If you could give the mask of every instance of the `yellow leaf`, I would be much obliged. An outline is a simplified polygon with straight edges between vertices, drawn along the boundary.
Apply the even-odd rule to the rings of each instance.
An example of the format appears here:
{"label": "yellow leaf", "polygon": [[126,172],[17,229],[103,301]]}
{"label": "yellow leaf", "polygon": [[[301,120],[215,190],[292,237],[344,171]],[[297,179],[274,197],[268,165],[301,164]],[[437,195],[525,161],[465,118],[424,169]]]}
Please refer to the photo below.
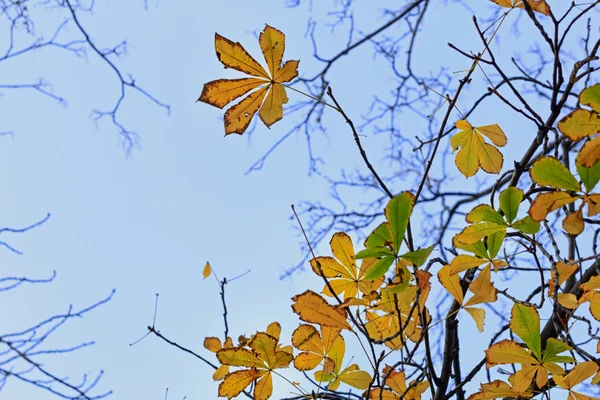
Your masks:
{"label": "yellow leaf", "polygon": [[588,207],[588,211],[587,215],[591,217],[591,216],[595,216],[599,214],[600,212],[600,194],[590,194],[592,195],[587,195],[583,198]]}
{"label": "yellow leaf", "polygon": [[518,392],[522,392],[526,390],[530,387],[538,369],[537,366],[531,365],[525,365],[513,375],[513,389]]}
{"label": "yellow leaf", "polygon": [[457,274],[452,275],[449,266],[444,266],[438,273],[438,280],[457,302],[462,305],[464,298],[463,290],[460,284],[460,278]]}
{"label": "yellow leaf", "polygon": [[507,142],[505,135],[498,125],[491,125],[479,127],[474,127],[464,120],[455,122],[456,127],[461,130],[451,138],[451,145],[454,151],[461,148],[456,157],[456,164],[461,173],[467,178],[475,175],[480,167],[487,173],[499,173],[502,167],[503,161],[503,157],[496,147],[490,144],[485,143],[483,135],[487,136],[496,146],[504,146]]}
{"label": "yellow leaf", "polygon": [[[558,282],[559,286],[563,284],[578,268],[578,264],[568,264],[564,262],[560,261],[556,263],[556,269],[558,273]],[[553,297],[554,292],[555,280],[555,276],[554,269],[551,269],[551,277],[549,281],[549,286],[548,295]]]}
{"label": "yellow leaf", "polygon": [[567,215],[563,221],[562,225],[564,230],[568,233],[572,235],[579,235],[584,229],[585,225],[581,209]]}
{"label": "yellow leaf", "polygon": [[320,296],[312,291],[308,290],[303,293],[292,298],[295,303],[292,306],[295,313],[298,314],[303,321],[331,327],[335,328],[353,330],[346,320],[347,314],[342,310],[337,309],[329,304]]}
{"label": "yellow leaf", "polygon": [[229,370],[229,366],[224,365],[220,365],[215,371],[213,375],[213,380],[215,381],[219,381],[221,380],[228,374]]}
{"label": "yellow leaf", "polygon": [[218,359],[221,364],[225,365],[242,367],[259,368],[265,368],[264,362],[254,353],[247,349],[243,348],[228,348],[219,350],[216,354]]}
{"label": "yellow leaf", "polygon": [[586,362],[582,362],[576,365],[568,374],[563,377],[557,376],[554,377],[555,383],[560,387],[566,389],[571,389],[578,384],[584,381],[598,372],[598,366],[595,362],[590,361]]}
{"label": "yellow leaf", "polygon": [[600,161],[600,136],[599,136],[587,142],[586,142],[578,154],[576,159],[576,163],[580,165],[588,168],[593,166],[597,161]]}
{"label": "yellow leaf", "polygon": [[[528,3],[533,11],[540,13],[547,16],[550,15],[550,8],[548,4],[547,4],[545,0],[528,0]],[[502,7],[513,8],[525,8],[525,5],[523,4],[523,0],[491,0]]]}
{"label": "yellow leaf", "polygon": [[262,85],[269,83],[263,79],[253,78],[243,78],[241,79],[222,79],[209,82],[204,85],[199,101],[221,108],[238,98]]}
{"label": "yellow leaf", "polygon": [[211,267],[209,263],[207,262],[203,270],[203,278],[205,279],[209,277],[211,273]]}
{"label": "yellow leaf", "polygon": [[240,102],[230,108],[226,111],[224,117],[225,131],[225,135],[234,133],[242,135],[248,127],[253,117],[259,109],[270,87],[267,86],[252,93]]}
{"label": "yellow leaf", "polygon": [[254,400],[266,400],[270,398],[272,394],[273,389],[272,380],[272,373],[269,372],[262,377],[256,384],[254,391]]}
{"label": "yellow leaf", "polygon": [[486,364],[487,368],[495,365],[504,364],[510,364],[515,363],[527,365],[533,364],[537,364],[537,360],[535,358],[516,342],[509,340],[503,340],[492,345],[486,352]]}
{"label": "yellow leaf", "polygon": [[262,66],[247,52],[239,42],[235,43],[224,37],[218,34],[215,34],[215,48],[218,60],[223,63],[226,68],[231,68],[250,75],[263,78],[269,80],[269,76]]}
{"label": "yellow leaf", "polygon": [[455,240],[463,244],[470,245],[475,243],[479,241],[483,238],[497,232],[501,232],[506,230],[506,226],[493,223],[489,222],[483,222],[471,225],[470,225],[463,229],[459,234],[455,235]]}
{"label": "yellow leaf", "polygon": [[579,306],[577,298],[575,294],[567,293],[558,293],[558,295],[557,299],[559,304],[568,309],[574,310]]}
{"label": "yellow leaf", "polygon": [[218,58],[226,68],[232,68],[252,76],[254,78],[215,80],[204,85],[199,101],[221,108],[247,93],[251,92],[247,97],[226,111],[224,120],[226,135],[232,133],[243,134],[248,127],[253,117],[260,108],[259,116],[267,128],[283,118],[283,104],[288,103],[288,97],[283,83],[289,82],[297,76],[299,61],[295,60],[288,61],[282,65],[283,56],[285,49],[285,35],[280,31],[267,25],[259,37],[260,46],[268,66],[269,73],[244,49],[240,43],[235,43],[217,34],[215,36],[215,47]]}
{"label": "yellow leaf", "polygon": [[541,193],[532,203],[529,210],[529,215],[533,221],[538,222],[544,220],[549,213],[565,205],[572,203],[577,200],[580,196],[573,196],[567,192],[559,191],[554,192],[549,192]]}
{"label": "yellow leaf", "polygon": [[279,323],[278,322],[274,322],[270,324],[269,325],[266,330],[266,333],[272,336],[276,339],[279,340],[281,331],[281,327]]}
{"label": "yellow leaf", "polygon": [[265,374],[266,371],[248,369],[246,370],[241,370],[233,372],[227,375],[224,380],[220,383],[218,392],[219,396],[231,399],[239,395],[244,389],[261,376]]}
{"label": "yellow leaf", "polygon": [[485,310],[480,308],[472,307],[466,307],[465,309],[471,316],[474,320],[476,324],[479,331],[479,332],[483,332],[484,330]]}
{"label": "yellow leaf", "polygon": [[399,400],[399,396],[392,392],[386,389],[374,388],[369,392],[369,399],[372,400]]}
{"label": "yellow leaf", "polygon": [[359,371],[351,371],[341,374],[339,378],[341,381],[355,388],[364,390],[368,388],[372,380],[371,376],[365,371],[357,370]]}
{"label": "yellow leaf", "polygon": [[596,113],[583,109],[577,109],[572,112],[563,118],[557,125],[559,130],[572,141],[576,141],[594,135],[600,131],[600,116]]}
{"label": "yellow leaf", "polygon": [[223,347],[221,342],[219,338],[213,337],[206,337],[204,341],[204,347],[210,351],[215,353]]}
{"label": "yellow leaf", "polygon": [[478,267],[488,261],[487,260],[477,257],[469,255],[458,255],[451,261],[450,266],[450,274],[456,274],[474,267]]}

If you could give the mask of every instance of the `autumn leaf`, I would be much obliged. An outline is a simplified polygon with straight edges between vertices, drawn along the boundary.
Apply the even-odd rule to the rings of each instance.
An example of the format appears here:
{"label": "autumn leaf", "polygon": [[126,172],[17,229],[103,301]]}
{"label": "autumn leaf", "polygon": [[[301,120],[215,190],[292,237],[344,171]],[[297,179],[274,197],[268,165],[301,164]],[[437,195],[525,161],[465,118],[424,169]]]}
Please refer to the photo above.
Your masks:
{"label": "autumn leaf", "polygon": [[383,278],[372,279],[368,279],[367,274],[374,266],[377,261],[373,258],[364,259],[361,263],[361,267],[357,267],[352,239],[344,232],[336,232],[329,243],[334,257],[317,257],[309,262],[315,274],[328,278],[329,285],[325,286],[322,292],[327,296],[334,297],[329,288],[330,285],[336,295],[343,295],[344,300],[353,297],[357,297],[358,293],[368,294],[379,288],[383,282]]}
{"label": "autumn leaf", "polygon": [[565,205],[575,202],[579,197],[563,191],[558,191],[556,192],[547,192],[539,194],[530,206],[529,213],[530,216],[533,221],[538,222],[543,221],[549,213],[556,210]]}
{"label": "autumn leaf", "polygon": [[564,376],[555,376],[554,379],[557,386],[569,391],[569,399],[582,400],[597,400],[597,398],[584,395],[578,392],[573,391],[572,388],[591,377],[598,372],[599,367],[595,362],[591,361],[583,362],[576,365],[569,373]]}
{"label": "autumn leaf", "polygon": [[[208,350],[215,353],[224,348],[234,348],[233,343],[230,337],[227,338],[224,344],[222,344],[220,339],[215,337],[206,337],[204,341],[204,347]],[[221,380],[228,374],[229,370],[229,366],[225,365],[220,365],[217,369],[213,375],[213,380],[217,381]]]}
{"label": "autumn leaf", "polygon": [[211,267],[208,261],[203,269],[203,278],[205,279],[209,277],[211,273]]}
{"label": "autumn leaf", "polygon": [[[475,127],[465,120],[461,120],[454,123],[460,131],[449,140],[454,153],[459,147],[460,149],[456,157],[456,164],[460,172],[467,178],[475,175],[480,168],[486,172],[496,174],[500,172],[503,164],[503,158],[502,154],[495,146],[504,147],[507,142],[506,136],[497,124],[487,126]],[[493,145],[485,142],[484,136],[491,140]]]}
{"label": "autumn leaf", "polygon": [[332,361],[334,366],[332,371],[321,370],[316,372],[314,376],[316,381],[320,382],[329,382],[328,389],[333,391],[337,390],[342,382],[358,389],[367,389],[372,381],[371,376],[365,371],[360,370],[357,364],[352,364],[342,370],[342,368],[345,351],[345,342],[340,335],[333,343],[329,351],[329,357]]}
{"label": "autumn leaf", "polygon": [[[533,11],[540,13],[547,16],[550,15],[551,11],[549,6],[545,0],[526,0],[530,6]],[[523,0],[490,0],[502,7],[511,8],[525,8]]]}
{"label": "autumn leaf", "polygon": [[406,376],[404,371],[392,371],[390,366],[386,366],[383,371],[383,376],[388,376],[385,383],[391,390],[385,389],[375,388],[371,390],[368,398],[374,400],[378,400],[382,399],[387,400],[398,400],[402,399],[407,400],[420,400],[422,395],[429,387],[429,383],[426,381],[417,382],[412,380],[408,386],[406,382]]}
{"label": "autumn leaf", "polygon": [[293,311],[300,316],[300,319],[306,322],[312,323],[339,329],[345,329],[352,330],[346,319],[347,316],[345,311],[331,306],[323,297],[310,290],[308,290],[303,293],[292,298],[294,302],[292,306]]}
{"label": "autumn leaf", "polygon": [[282,64],[285,47],[285,35],[280,31],[267,25],[259,37],[260,46],[268,67],[268,72],[247,52],[239,42],[235,43],[215,33],[215,46],[217,57],[226,68],[231,68],[250,75],[250,78],[234,79],[222,79],[209,82],[204,85],[199,101],[221,108],[238,98],[250,92],[248,96],[227,110],[224,117],[225,131],[226,135],[233,133],[242,135],[248,127],[254,115],[260,110],[259,115],[264,124],[268,127],[283,118],[283,104],[288,102],[286,90],[283,84],[290,81],[296,77],[299,61],[293,59]]}
{"label": "autumn leaf", "polygon": [[533,395],[531,391],[518,391],[507,383],[500,380],[496,380],[489,383],[480,383],[480,391],[469,396],[468,400],[489,400],[501,398],[529,398]]}
{"label": "autumn leaf", "polygon": [[258,332],[248,343],[249,349],[240,347],[234,348],[223,348],[217,352],[218,361],[223,365],[248,368],[229,373],[219,385],[218,395],[230,399],[237,396],[254,381],[254,400],[264,400],[269,399],[273,391],[272,382],[272,370],[286,368],[293,361],[293,355],[289,352],[278,349],[278,339],[264,332]]}
{"label": "autumn leaf", "polygon": [[[335,367],[335,361],[328,356],[336,341],[343,340],[339,329],[321,326],[321,335],[314,326],[306,324],[302,324],[292,334],[292,345],[302,352],[295,357],[294,362],[295,368],[301,371],[311,370],[317,367],[319,364],[327,362],[330,359]],[[327,373],[328,374],[332,373],[333,369]]]}
{"label": "autumn leaf", "polygon": [[557,159],[553,157],[548,156],[541,158],[534,163],[530,171],[531,179],[540,186],[548,186],[557,189],[561,189],[569,191],[579,191],[581,188],[575,177],[571,173],[568,168]]}
{"label": "autumn leaf", "polygon": [[600,132],[600,116],[595,112],[584,109],[577,109],[560,120],[557,126],[560,132],[573,141],[577,141],[594,135]]}
{"label": "autumn leaf", "polygon": [[595,112],[600,113],[600,83],[591,86],[585,89],[580,93],[579,100],[580,104],[591,107]]}

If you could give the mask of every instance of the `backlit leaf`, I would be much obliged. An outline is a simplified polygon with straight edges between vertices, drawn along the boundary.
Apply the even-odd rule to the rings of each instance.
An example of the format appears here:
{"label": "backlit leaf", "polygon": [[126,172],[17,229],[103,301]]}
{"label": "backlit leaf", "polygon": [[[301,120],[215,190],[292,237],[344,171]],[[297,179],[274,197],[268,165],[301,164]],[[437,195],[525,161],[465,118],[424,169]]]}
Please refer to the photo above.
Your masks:
{"label": "backlit leaf", "polygon": [[368,279],[378,279],[384,276],[395,261],[395,257],[392,255],[388,255],[378,260],[372,268],[367,272],[366,277]]}
{"label": "backlit leaf", "polygon": [[523,233],[528,234],[534,234],[538,232],[540,228],[539,222],[534,221],[529,215],[512,223],[512,227],[518,230]]}
{"label": "backlit leaf", "polygon": [[550,212],[554,211],[563,206],[574,202],[580,197],[574,196],[566,192],[559,191],[557,192],[547,192],[539,194],[537,198],[532,203],[529,210],[529,214],[532,220],[536,222],[539,222],[545,219]]}
{"label": "backlit leaf", "polygon": [[337,309],[329,304],[325,299],[313,291],[308,290],[303,293],[292,298],[294,302],[292,306],[294,312],[299,315],[301,320],[307,322],[335,328],[352,330],[346,319],[346,313],[342,310]]}
{"label": "backlit leaf", "polygon": [[510,364],[515,363],[528,365],[537,363],[534,357],[518,344],[516,342],[509,340],[503,340],[492,345],[486,352],[486,362],[487,368],[495,365],[504,364]]}
{"label": "backlit leaf", "polygon": [[450,266],[444,266],[438,273],[438,280],[457,302],[462,305],[464,298],[463,290],[462,289],[459,276],[456,274],[451,274]]}
{"label": "backlit leaf", "polygon": [[506,226],[493,223],[489,222],[481,222],[483,223],[474,224],[466,227],[460,233],[455,236],[456,241],[466,244],[473,244],[479,241],[484,237],[494,233],[506,230]]}
{"label": "backlit leaf", "polygon": [[599,161],[600,161],[600,136],[597,137],[585,143],[584,145],[578,154],[576,159],[576,163],[588,168],[591,167]]}
{"label": "backlit leaf", "polygon": [[244,49],[240,43],[235,43],[215,33],[215,47],[218,58],[226,68],[232,68],[252,76],[252,78],[234,79],[223,79],[210,82],[204,85],[202,93],[198,100],[217,107],[222,108],[234,100],[251,92],[247,97],[229,109],[224,115],[225,135],[233,133],[243,134],[248,127],[254,115],[260,110],[259,115],[264,124],[269,127],[283,117],[283,104],[289,102],[285,87],[281,84],[291,81],[297,76],[298,61],[294,60],[288,61],[282,65],[283,56],[285,49],[285,35],[280,31],[267,25],[259,37],[259,43],[268,67],[269,73]]}
{"label": "backlit leaf", "polygon": [[582,362],[578,364],[566,375],[564,377],[556,376],[553,378],[558,386],[565,389],[571,389],[575,386],[589,378],[598,372],[598,366],[595,362],[590,361],[586,362]]}
{"label": "backlit leaf", "polygon": [[401,193],[390,200],[385,208],[385,215],[390,227],[392,242],[392,246],[397,255],[398,254],[411,214],[415,199],[413,194],[407,191]]}
{"label": "backlit leaf", "polygon": [[203,269],[203,278],[205,279],[210,276],[211,272],[211,267],[208,261]]}
{"label": "backlit leaf", "polygon": [[[480,168],[489,173],[499,173],[502,167],[503,161],[503,156],[494,145],[503,147],[507,143],[505,134],[501,130],[498,125],[491,125],[479,127],[473,127],[466,120],[456,121],[456,126],[460,131],[451,138],[450,142],[454,153],[460,146],[460,149],[456,157],[456,164],[460,172],[467,178],[475,175]],[[490,139],[495,145],[485,143],[484,135]]]}
{"label": "backlit leaf", "polygon": [[525,306],[521,304],[515,303],[512,308],[510,324],[510,328],[527,346],[540,361],[541,359],[541,353],[540,318],[536,308]]}
{"label": "backlit leaf", "polygon": [[456,274],[474,267],[477,267],[489,261],[488,260],[468,255],[464,255],[462,254],[457,256],[451,261],[450,266],[450,274]]}
{"label": "backlit leaf", "polygon": [[476,223],[484,221],[487,222],[492,222],[497,224],[504,225],[505,223],[504,219],[498,212],[488,205],[482,204],[477,206],[470,211],[465,218],[467,222],[472,223]]}
{"label": "backlit leaf", "polygon": [[515,187],[509,187],[501,192],[500,197],[500,207],[509,222],[512,222],[516,218],[520,204],[523,200],[524,194],[522,190]]}
{"label": "backlit leaf", "polygon": [[220,385],[218,390],[219,396],[231,399],[237,396],[248,386],[254,381],[266,373],[266,371],[262,370],[255,370],[247,369],[233,372],[227,375]]}
{"label": "backlit leaf", "polygon": [[582,109],[577,109],[572,112],[563,118],[557,125],[559,130],[572,141],[577,141],[590,136],[594,135],[600,131],[600,117],[597,113]]}
{"label": "backlit leaf", "polygon": [[587,168],[577,164],[576,165],[577,170],[580,178],[586,188],[587,192],[589,192],[594,189],[594,188],[600,179],[600,162],[596,162],[592,167]]}
{"label": "backlit leaf", "polygon": [[561,189],[573,191],[578,191],[581,189],[579,184],[568,168],[557,159],[549,156],[540,159],[535,162],[530,171],[531,177],[533,181],[542,186],[549,186],[557,189]]}
{"label": "backlit leaf", "polygon": [[[550,8],[548,4],[547,4],[545,0],[528,0],[528,3],[533,11],[540,13],[544,15],[550,15]],[[523,0],[491,0],[502,7],[513,8],[525,8],[525,5],[523,4]]]}
{"label": "backlit leaf", "polygon": [[421,266],[425,263],[432,251],[435,245],[431,245],[431,246],[421,249],[406,253],[399,256],[401,259],[408,261],[417,267]]}
{"label": "backlit leaf", "polygon": [[571,213],[567,215],[564,219],[562,223],[563,229],[568,233],[572,235],[579,235],[584,229],[585,224],[583,218],[581,210],[576,211]]}
{"label": "backlit leaf", "polygon": [[485,310],[481,308],[471,307],[466,307],[465,309],[471,316],[475,322],[479,332],[483,332],[484,330]]}
{"label": "backlit leaf", "polygon": [[596,84],[585,89],[580,93],[579,100],[582,105],[590,106],[595,112],[600,113],[600,84]]}

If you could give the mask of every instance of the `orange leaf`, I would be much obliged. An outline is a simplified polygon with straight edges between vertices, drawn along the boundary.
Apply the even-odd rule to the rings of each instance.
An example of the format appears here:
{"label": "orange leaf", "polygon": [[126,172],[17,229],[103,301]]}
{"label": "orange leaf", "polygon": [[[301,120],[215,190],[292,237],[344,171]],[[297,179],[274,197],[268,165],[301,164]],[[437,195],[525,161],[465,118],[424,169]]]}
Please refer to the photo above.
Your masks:
{"label": "orange leaf", "polygon": [[529,210],[529,214],[532,220],[536,222],[539,222],[545,219],[550,212],[554,211],[563,206],[574,202],[580,197],[574,196],[566,192],[560,191],[555,192],[549,192],[541,193],[532,203]]}
{"label": "orange leaf", "polygon": [[256,370],[248,369],[246,370],[240,370],[228,374],[219,386],[218,392],[219,396],[231,399],[237,396],[248,386],[254,381],[266,373],[264,370]]}
{"label": "orange leaf", "polygon": [[334,307],[327,303],[325,299],[313,291],[308,290],[303,293],[292,298],[295,303],[292,306],[294,312],[300,316],[300,319],[306,322],[313,323],[334,328],[352,330],[346,319],[347,316],[345,312]]}
{"label": "orange leaf", "polygon": [[290,81],[296,77],[299,61],[291,60],[282,65],[283,56],[285,49],[285,35],[280,31],[267,25],[259,37],[260,46],[268,66],[269,73],[244,49],[240,43],[235,43],[215,33],[215,47],[218,58],[226,68],[232,68],[252,76],[252,78],[215,80],[204,85],[199,101],[221,108],[238,98],[255,89],[263,87],[251,93],[243,100],[229,109],[225,114],[225,134],[236,133],[242,135],[248,127],[254,115],[260,109],[259,115],[264,124],[268,127],[283,118],[283,105],[289,101],[285,88],[282,84]]}
{"label": "orange leaf", "polygon": [[581,209],[573,212],[566,216],[562,223],[563,229],[568,233],[572,235],[579,235],[584,229],[585,225]]}
{"label": "orange leaf", "polygon": [[[550,15],[551,10],[549,6],[545,0],[528,0],[528,3],[533,11],[540,13],[547,16]],[[502,7],[513,8],[525,8],[525,5],[523,4],[523,0],[491,0]]]}
{"label": "orange leaf", "polygon": [[211,272],[211,267],[209,263],[207,262],[203,270],[203,278],[205,279],[210,276]]}
{"label": "orange leaf", "polygon": [[596,162],[600,160],[600,136],[599,136],[587,142],[586,142],[578,154],[576,159],[576,163],[583,166],[588,168],[593,166]]}

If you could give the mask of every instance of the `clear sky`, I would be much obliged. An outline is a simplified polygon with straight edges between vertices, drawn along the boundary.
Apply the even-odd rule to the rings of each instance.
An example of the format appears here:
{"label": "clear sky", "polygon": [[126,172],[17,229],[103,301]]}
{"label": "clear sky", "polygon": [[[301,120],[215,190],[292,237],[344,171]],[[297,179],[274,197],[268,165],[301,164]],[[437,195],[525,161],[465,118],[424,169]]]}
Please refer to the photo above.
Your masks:
{"label": "clear sky", "polygon": [[[200,362],[151,336],[133,347],[128,344],[141,337],[152,320],[155,292],[160,294],[156,327],[170,339],[212,358],[201,346],[204,336],[222,336],[222,312],[216,282],[202,279],[202,267],[209,260],[219,275],[231,278],[251,269],[250,273],[226,287],[232,336],[263,330],[273,320],[282,322],[285,342],[298,323],[290,308],[290,297],[310,287],[318,292],[322,284],[310,273],[300,272],[289,280],[279,281],[280,274],[300,260],[299,238],[290,217],[290,205],[306,199],[327,199],[330,191],[323,179],[308,175],[306,146],[302,136],[289,138],[268,160],[263,170],[245,176],[246,169],[297,121],[285,119],[268,130],[260,123],[249,142],[245,137],[223,137],[222,111],[196,101],[205,81],[240,75],[223,69],[215,56],[213,44],[214,31],[242,44],[258,58],[258,44],[254,35],[267,23],[287,33],[286,59],[301,59],[300,72],[315,70],[310,41],[304,35],[309,14],[307,5],[289,10],[283,0],[210,2],[198,1],[152,3],[146,12],[141,1],[97,2],[95,14],[81,16],[93,38],[105,47],[126,38],[131,46],[119,65],[160,100],[172,106],[171,116],[136,93],[129,94],[122,110],[122,120],[140,135],[142,147],[127,158],[120,147],[116,130],[108,121],[101,121],[97,129],[88,116],[93,108],[111,108],[120,88],[110,70],[91,53],[85,61],[55,49],[42,50],[12,64],[0,66],[0,76],[23,82],[42,76],[53,84],[55,92],[68,100],[66,108],[43,96],[27,91],[13,91],[0,98],[2,128],[13,130],[14,137],[0,137],[1,189],[0,220],[4,226],[21,227],[52,213],[50,221],[29,233],[3,238],[25,253],[21,257],[1,250],[3,275],[49,276],[56,269],[58,276],[53,283],[2,294],[2,331],[10,331],[67,309],[70,303],[80,308],[103,298],[116,288],[115,298],[83,319],[70,324],[50,342],[57,347],[95,339],[96,345],[67,356],[48,358],[51,367],[76,379],[81,374],[106,370],[100,388],[113,390],[115,399],[162,399],[166,388],[170,389],[169,399],[216,399],[217,385],[211,380],[212,370]],[[347,60],[333,75],[333,86],[351,115],[362,115],[370,103],[372,92],[385,91],[391,80],[382,79],[369,47]],[[459,71],[469,65],[444,45],[452,39],[473,50],[475,42],[451,27],[469,23],[470,10],[460,8],[452,18],[441,7],[425,22],[438,27],[422,40],[432,50],[418,62],[435,71],[442,62]],[[361,165],[357,150],[338,115],[326,115],[330,136],[317,138],[316,144],[331,171]],[[52,399],[50,395],[13,382],[2,391],[1,399]],[[359,16],[367,27],[369,21],[385,21],[385,17],[369,4]],[[347,39],[342,33],[326,39],[333,50]],[[277,379],[275,397],[288,395],[291,388]],[[516,130],[515,121],[502,121],[510,142]],[[313,2],[317,16],[334,2]],[[50,18],[62,19],[62,15],[50,13]],[[68,35],[77,34],[71,26]]]}

